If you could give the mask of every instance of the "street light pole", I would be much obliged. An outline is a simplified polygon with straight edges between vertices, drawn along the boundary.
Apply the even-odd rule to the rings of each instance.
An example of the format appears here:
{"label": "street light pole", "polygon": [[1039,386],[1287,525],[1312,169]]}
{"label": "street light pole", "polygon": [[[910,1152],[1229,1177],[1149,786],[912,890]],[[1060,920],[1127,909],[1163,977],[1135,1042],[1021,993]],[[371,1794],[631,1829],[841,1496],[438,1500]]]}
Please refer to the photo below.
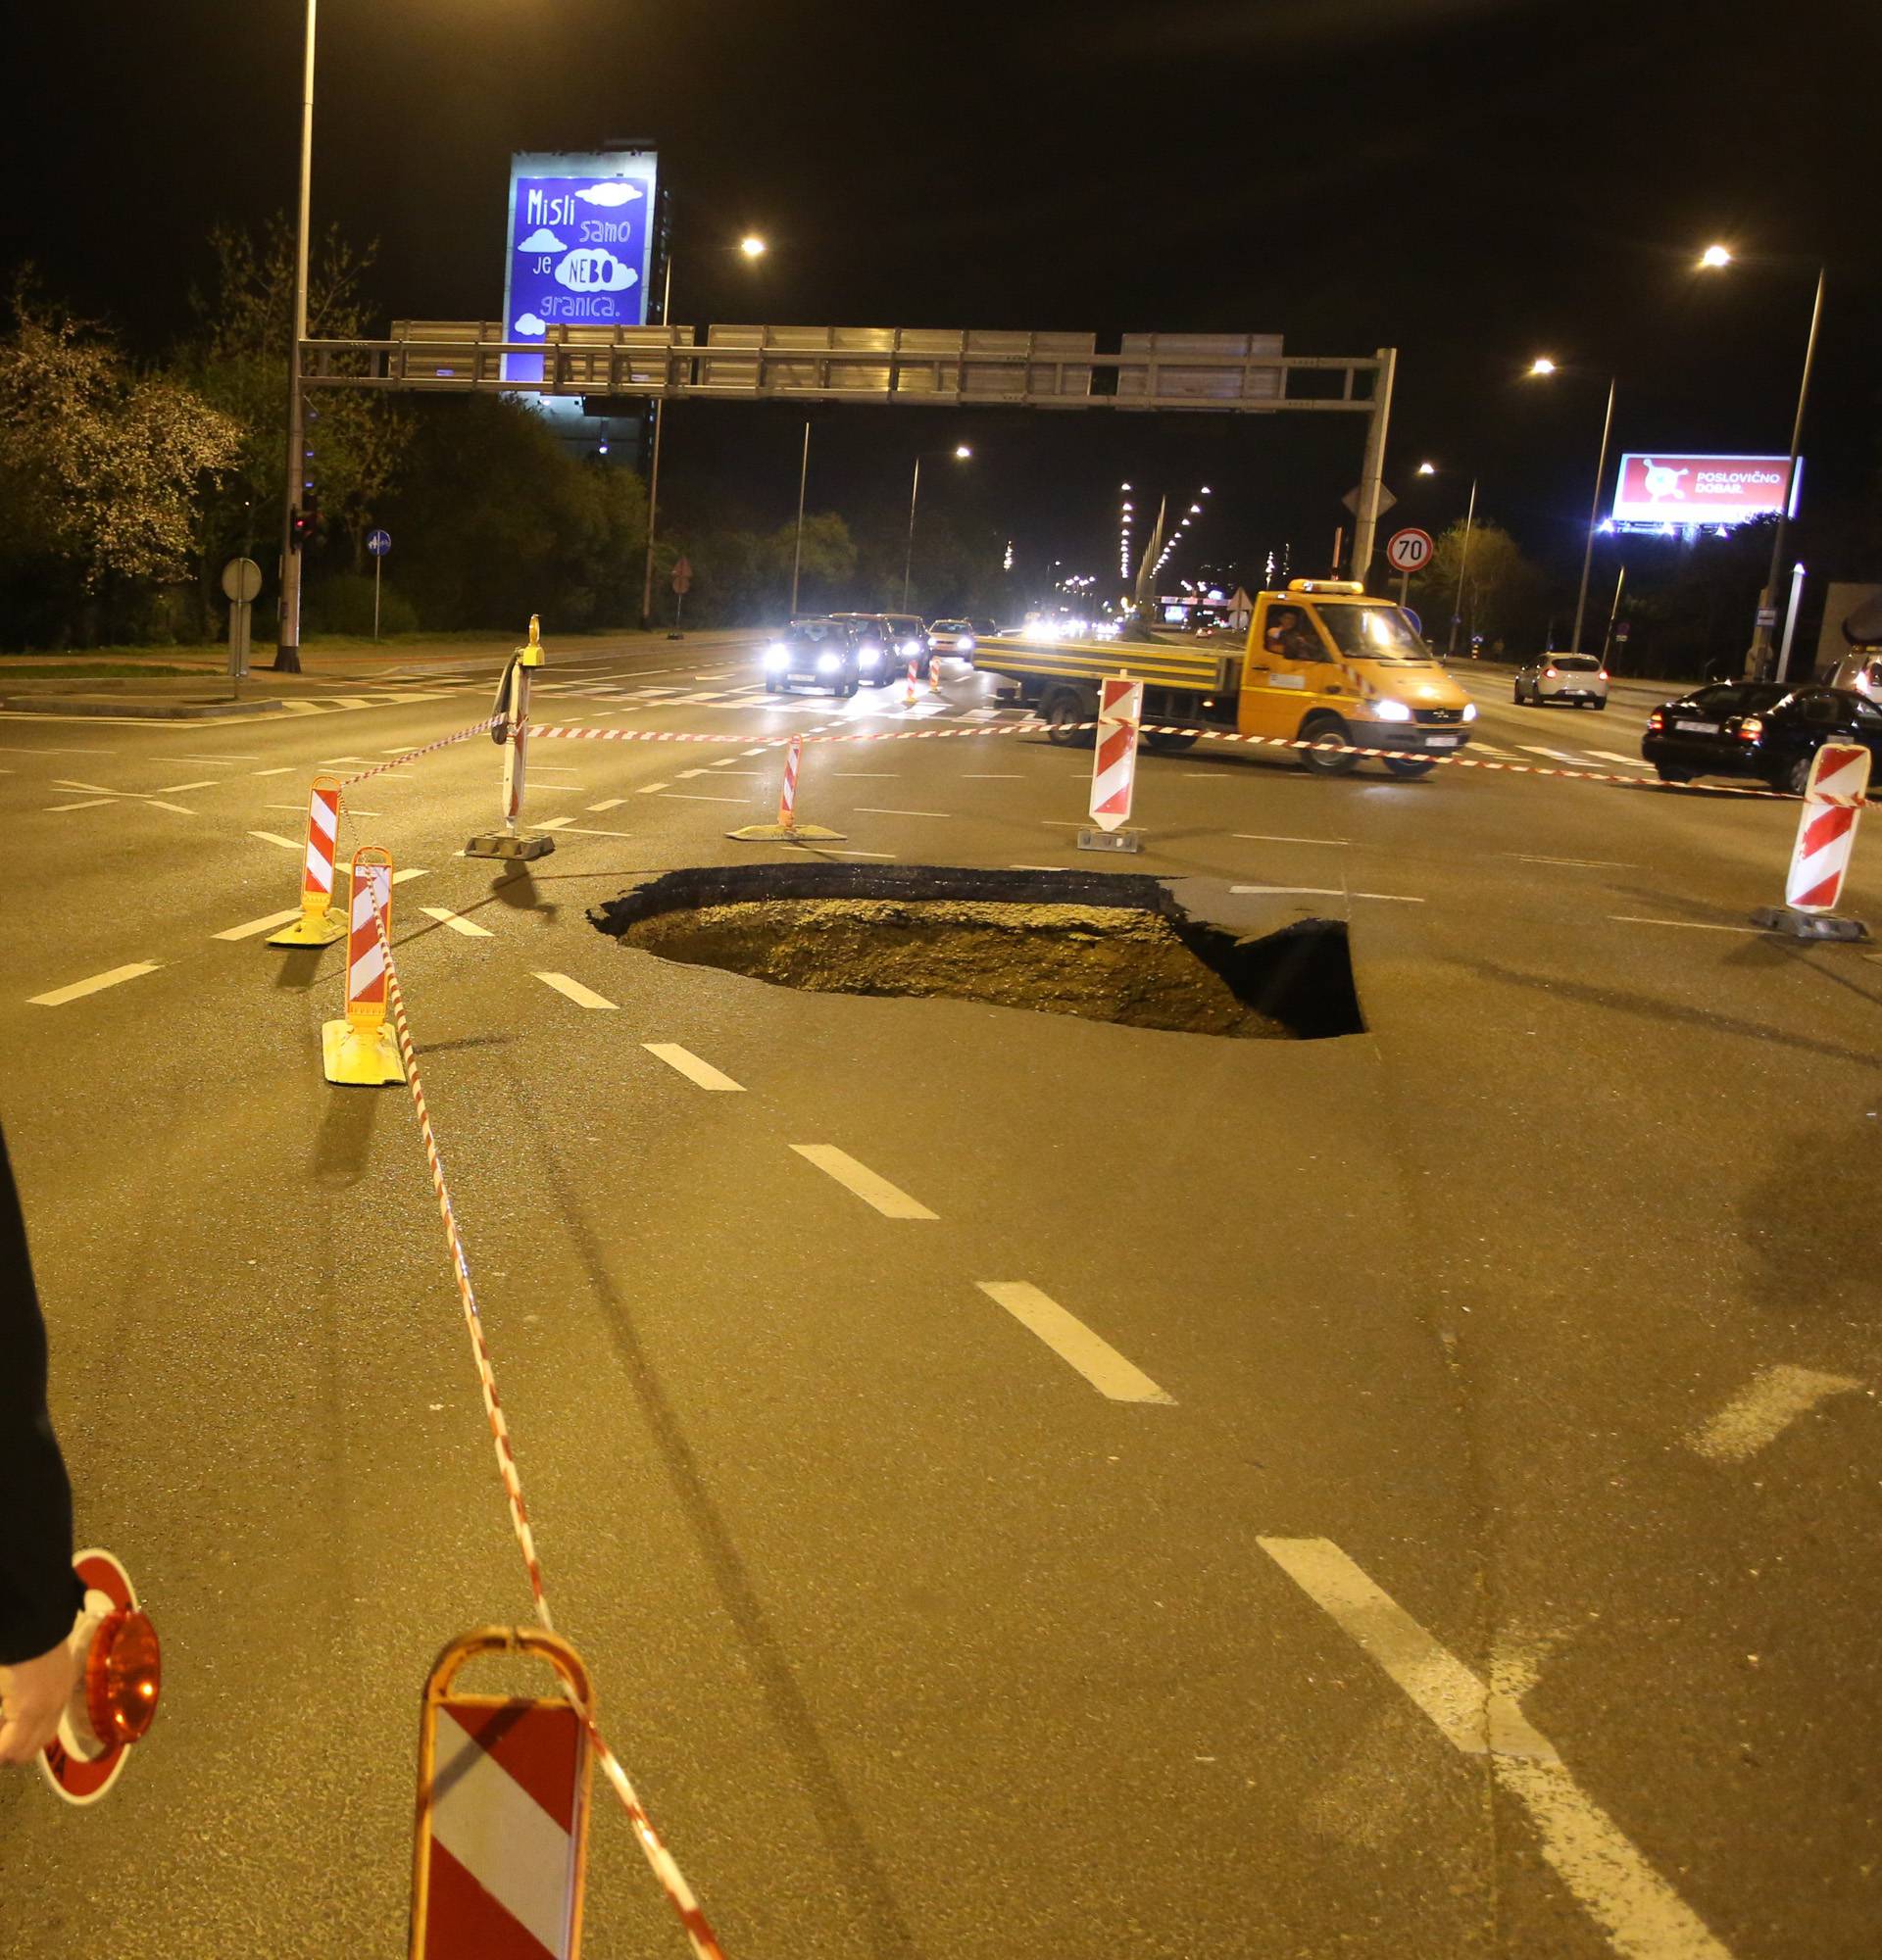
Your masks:
{"label": "street light pole", "polygon": [[1600,506],[1616,395],[1617,377],[1611,377],[1609,389],[1579,588],[1569,651],[1579,653],[1592,566],[1592,554],[1599,521]]}
{"label": "street light pole", "polygon": [[1824,303],[1827,267],[1821,266],[1818,272],[1794,422],[1787,474],[1776,524],[1767,578],[1759,600],[1753,645],[1748,657],[1747,675],[1763,672],[1770,656],[1774,611],[1784,561],[1790,511],[1796,492],[1796,479],[1808,392]]}
{"label": "street light pole", "polygon": [[[651,630],[651,611],[655,554],[657,501],[664,417],[665,392],[656,397],[655,425],[649,478],[647,532],[640,624],[643,631]],[[669,327],[672,265],[672,251],[669,233],[664,275],[661,323],[664,331]],[[671,372],[670,351],[665,358],[662,377],[663,389]]]}
{"label": "street light pole", "polygon": [[811,431],[811,421],[807,416],[804,430],[791,587],[790,613],[794,619],[798,612],[799,581]]}
{"label": "street light pole", "polygon": [[905,572],[902,596],[902,610],[906,612],[909,602],[912,567],[912,559],[921,457],[917,455],[914,465],[905,565]]}
{"label": "street light pole", "polygon": [[1474,507],[1477,491],[1477,480],[1473,477],[1468,500],[1464,529],[1461,550],[1453,617],[1450,630],[1447,656],[1455,655],[1458,626],[1460,621],[1468,549],[1474,515]]}
{"label": "street light pole", "polygon": [[300,672],[301,555],[295,544],[295,521],[301,511],[306,465],[301,378],[301,345],[307,334],[312,125],[314,102],[317,0],[307,0],[304,38],[304,70],[292,335],[288,356],[288,404],[277,645],[274,671]]}

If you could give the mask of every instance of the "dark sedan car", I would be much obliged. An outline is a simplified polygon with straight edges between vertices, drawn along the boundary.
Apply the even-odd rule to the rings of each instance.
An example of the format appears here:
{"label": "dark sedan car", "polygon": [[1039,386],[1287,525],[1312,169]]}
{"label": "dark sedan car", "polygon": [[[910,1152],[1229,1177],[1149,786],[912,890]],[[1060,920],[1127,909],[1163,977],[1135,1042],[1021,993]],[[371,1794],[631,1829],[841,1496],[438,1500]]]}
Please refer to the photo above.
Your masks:
{"label": "dark sedan car", "polygon": [[1708,775],[1753,777],[1776,789],[1802,794],[1816,751],[1827,739],[1857,741],[1868,748],[1875,762],[1882,765],[1882,708],[1852,690],[1808,685],[1793,688],[1774,683],[1739,682],[1710,685],[1651,711],[1640,751],[1664,782],[1684,782]]}
{"label": "dark sedan car", "polygon": [[[858,621],[835,618],[812,617],[794,619],[784,633],[767,647],[764,658],[766,692],[791,691],[801,685],[827,687],[842,699],[854,696],[866,671],[864,654],[868,635]],[[880,664],[880,647],[873,649],[874,663]]]}

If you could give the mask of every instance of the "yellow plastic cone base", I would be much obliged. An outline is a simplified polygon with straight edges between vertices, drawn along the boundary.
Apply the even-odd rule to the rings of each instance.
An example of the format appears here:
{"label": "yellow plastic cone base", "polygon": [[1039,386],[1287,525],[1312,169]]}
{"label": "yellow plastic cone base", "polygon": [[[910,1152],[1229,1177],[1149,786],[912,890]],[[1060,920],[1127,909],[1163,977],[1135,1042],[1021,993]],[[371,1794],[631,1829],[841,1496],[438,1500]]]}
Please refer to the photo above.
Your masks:
{"label": "yellow plastic cone base", "polygon": [[799,824],[792,826],[771,823],[748,826],[726,833],[728,838],[738,841],[843,841],[847,835],[814,824]]}
{"label": "yellow plastic cone base", "polygon": [[347,926],[344,914],[337,909],[330,908],[320,912],[304,911],[294,923],[268,938],[265,944],[277,947],[322,947],[335,943],[346,935]]}
{"label": "yellow plastic cone base", "polygon": [[380,1086],[404,1082],[402,1063],[390,1027],[382,1023],[376,1028],[354,1029],[350,1021],[343,1019],[322,1024],[323,1070],[327,1082],[353,1086]]}

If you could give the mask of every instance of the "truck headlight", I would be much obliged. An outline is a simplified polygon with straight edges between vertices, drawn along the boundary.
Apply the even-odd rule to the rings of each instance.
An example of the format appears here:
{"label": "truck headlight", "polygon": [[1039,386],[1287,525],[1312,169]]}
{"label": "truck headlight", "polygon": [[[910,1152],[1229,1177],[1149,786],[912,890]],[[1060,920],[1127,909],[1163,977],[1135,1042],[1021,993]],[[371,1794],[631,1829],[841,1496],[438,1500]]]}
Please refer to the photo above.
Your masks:
{"label": "truck headlight", "polygon": [[1461,714],[1461,719],[1465,722],[1473,721],[1478,715],[1477,704],[1469,703],[1464,706]]}
{"label": "truck headlight", "polygon": [[841,663],[839,657],[834,652],[824,652],[817,657],[817,669],[821,674],[835,673],[839,668]]}
{"label": "truck headlight", "polygon": [[1403,703],[1388,699],[1382,699],[1371,703],[1371,713],[1377,719],[1389,722],[1410,722],[1412,718],[1412,710]]}
{"label": "truck headlight", "polygon": [[784,669],[788,663],[788,650],[782,643],[774,643],[767,648],[764,658],[764,664],[768,670],[776,671]]}

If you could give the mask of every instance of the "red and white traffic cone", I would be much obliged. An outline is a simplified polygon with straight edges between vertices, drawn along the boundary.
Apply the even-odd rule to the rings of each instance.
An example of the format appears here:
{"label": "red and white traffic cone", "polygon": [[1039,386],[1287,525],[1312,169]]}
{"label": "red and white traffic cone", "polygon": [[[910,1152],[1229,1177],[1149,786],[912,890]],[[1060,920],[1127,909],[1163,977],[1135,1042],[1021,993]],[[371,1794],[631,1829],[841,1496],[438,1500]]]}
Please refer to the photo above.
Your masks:
{"label": "red and white traffic cone", "polygon": [[351,901],[346,975],[346,1018],[322,1024],[323,1068],[327,1081],[342,1085],[378,1086],[404,1082],[403,1066],[391,1031],[386,1025],[387,960],[391,940],[392,859],[380,847],[364,847],[356,852],[350,868]]}
{"label": "red and white traffic cone", "polygon": [[796,812],[798,786],[804,743],[802,736],[792,736],[786,753],[775,824],[752,824],[725,834],[735,841],[772,841],[785,842],[841,840],[844,835],[816,824],[799,824]]}
{"label": "red and white traffic cone", "polygon": [[1754,925],[1808,939],[1862,940],[1869,936],[1863,921],[1835,913],[1851,858],[1860,811],[1865,802],[1870,770],[1870,751],[1857,744],[1826,742],[1818,749],[1811,762],[1786,884],[1785,905],[1781,907],[1761,907],[1753,913]]}
{"label": "red and white traffic cone", "polygon": [[342,778],[324,773],[315,778],[311,789],[301,895],[301,916],[289,926],[270,936],[266,944],[278,947],[322,947],[343,937],[347,929],[344,915],[333,905],[334,866]]}

